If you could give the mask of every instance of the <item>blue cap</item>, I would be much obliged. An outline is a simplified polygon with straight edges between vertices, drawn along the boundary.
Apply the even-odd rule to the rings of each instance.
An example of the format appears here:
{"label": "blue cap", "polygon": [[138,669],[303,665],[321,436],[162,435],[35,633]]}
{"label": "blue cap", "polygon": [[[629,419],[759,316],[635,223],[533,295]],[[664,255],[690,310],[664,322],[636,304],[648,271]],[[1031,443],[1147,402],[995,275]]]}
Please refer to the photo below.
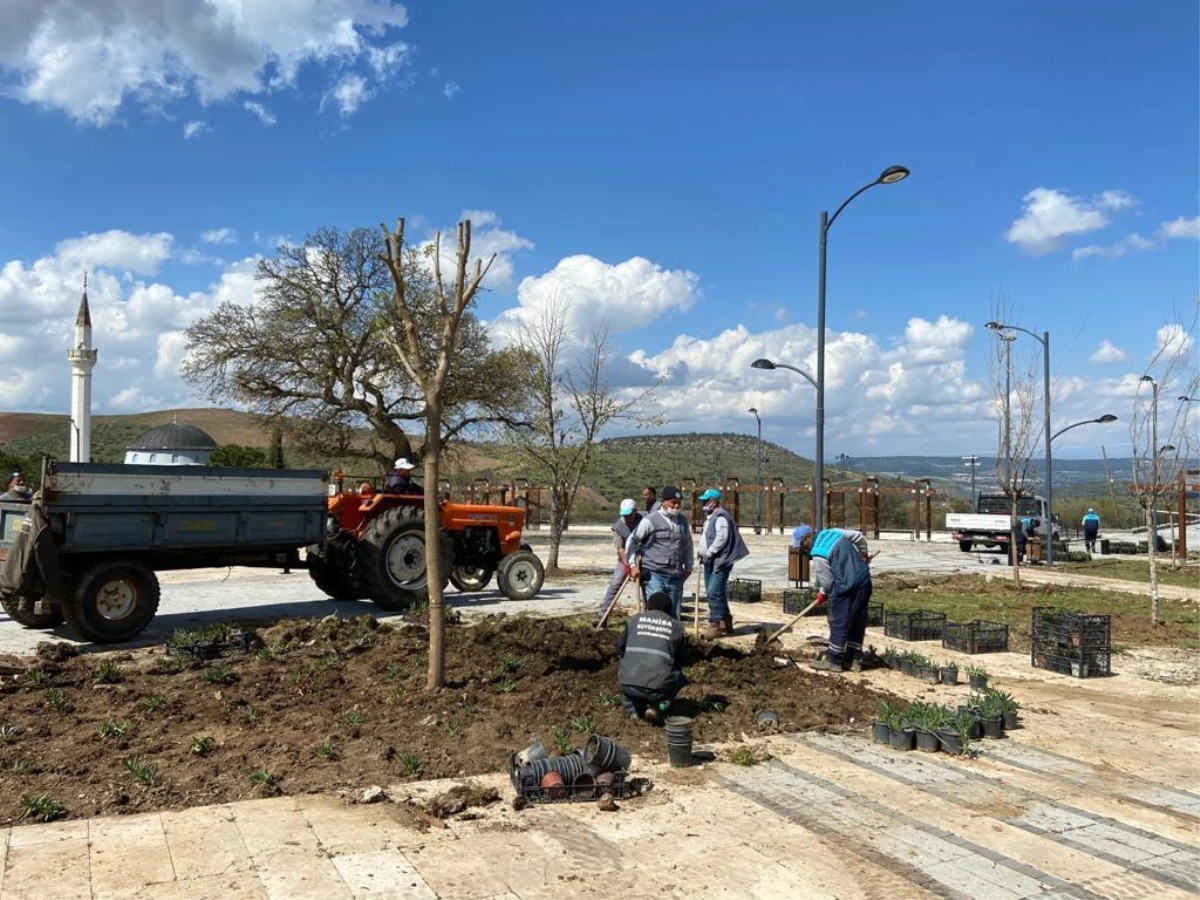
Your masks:
{"label": "blue cap", "polygon": [[793,541],[797,544],[805,537],[813,532],[812,528],[805,524],[797,526],[793,531],[792,536]]}
{"label": "blue cap", "polygon": [[711,500],[720,500],[722,496],[721,491],[711,488],[704,491],[699,497],[699,501],[704,502]]}

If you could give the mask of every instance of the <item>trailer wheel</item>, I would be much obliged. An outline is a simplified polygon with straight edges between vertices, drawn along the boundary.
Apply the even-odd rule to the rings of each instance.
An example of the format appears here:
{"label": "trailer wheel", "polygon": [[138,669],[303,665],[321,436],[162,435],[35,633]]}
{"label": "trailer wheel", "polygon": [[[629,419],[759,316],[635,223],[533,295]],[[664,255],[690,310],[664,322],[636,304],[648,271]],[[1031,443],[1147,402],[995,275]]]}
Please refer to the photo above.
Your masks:
{"label": "trailer wheel", "polygon": [[959,543],[960,550],[963,552],[971,552],[973,546],[973,542],[968,540],[960,540]]}
{"label": "trailer wheel", "polygon": [[461,592],[476,592],[483,591],[490,582],[495,570],[491,567],[457,566],[450,570],[450,582]]}
{"label": "trailer wheel", "polygon": [[160,602],[160,587],[155,573],[142,563],[127,559],[115,559],[98,563],[82,575],[73,594],[63,606],[66,622],[82,637],[97,643],[113,643],[132,639],[147,627],[156,613]]}
{"label": "trailer wheel", "polygon": [[11,593],[0,594],[0,604],[9,618],[26,628],[33,629],[46,629],[58,626],[65,620],[61,611],[41,614],[33,612],[32,606],[27,608],[20,605],[21,599],[18,595]]}
{"label": "trailer wheel", "polygon": [[[387,610],[402,610],[414,603],[428,601],[425,543],[425,525],[422,509],[415,507],[393,507],[369,522],[358,544],[357,551],[356,576],[366,595],[376,604]],[[443,587],[448,583],[453,562],[453,543],[443,530],[441,534],[440,555],[441,580]]]}
{"label": "trailer wheel", "polygon": [[350,602],[358,599],[358,593],[354,585],[339,563],[340,553],[330,554],[326,548],[320,545],[314,545],[307,550],[308,569],[310,577],[317,587],[332,600],[342,602]]}
{"label": "trailer wheel", "polygon": [[497,582],[503,593],[510,600],[528,600],[537,594],[544,582],[544,568],[540,559],[532,552],[521,550],[506,557],[502,560],[498,571]]}

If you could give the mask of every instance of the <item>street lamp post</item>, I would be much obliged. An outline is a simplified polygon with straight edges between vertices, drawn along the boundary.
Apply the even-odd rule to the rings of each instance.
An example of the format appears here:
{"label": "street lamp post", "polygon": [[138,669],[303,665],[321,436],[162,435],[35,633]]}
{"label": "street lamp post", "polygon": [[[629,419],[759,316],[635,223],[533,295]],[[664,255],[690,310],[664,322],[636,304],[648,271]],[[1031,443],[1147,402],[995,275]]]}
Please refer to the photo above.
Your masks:
{"label": "street lamp post", "polygon": [[829,230],[845,207],[861,194],[873,186],[898,183],[910,176],[910,170],[904,166],[894,165],[887,168],[874,180],[856,191],[841,204],[831,218],[824,209],[819,214],[818,306],[817,313],[817,372],[814,384],[817,392],[816,405],[816,449],[814,478],[822,494],[821,501],[818,505],[814,525],[814,532],[822,531],[824,522],[824,445],[825,391],[825,335],[827,236]]}
{"label": "street lamp post", "polygon": [[751,408],[747,411],[755,416],[757,424],[757,480],[758,492],[756,496],[756,515],[755,534],[761,534],[762,526],[762,506],[763,476],[762,467],[763,463],[762,446],[762,433],[761,418],[756,408]]}
{"label": "street lamp post", "polygon": [[[759,358],[752,362],[751,368],[763,370],[786,369],[800,375],[814,387],[819,389],[816,381],[808,372],[789,364],[774,361],[764,358]],[[823,518],[823,512],[820,508],[824,502],[818,504],[817,518]],[[759,477],[761,483],[761,422],[760,425],[760,472]],[[823,496],[823,488],[819,489],[815,487],[814,491],[819,490]],[[816,484],[823,484],[821,481]],[[820,446],[818,438],[818,447]]]}
{"label": "street lamp post", "polygon": [[974,512],[977,508],[976,483],[976,473],[979,457],[974,454],[962,457],[963,461],[971,468],[971,511]]}
{"label": "street lamp post", "polygon": [[1052,462],[1051,439],[1051,395],[1050,372],[1050,336],[1048,331],[1044,331],[1041,336],[1022,327],[994,322],[989,322],[984,326],[994,331],[1007,330],[1020,331],[1032,337],[1042,345],[1043,351],[1044,407],[1044,419],[1046,486],[1048,529],[1048,542],[1047,565],[1054,564],[1054,539]]}

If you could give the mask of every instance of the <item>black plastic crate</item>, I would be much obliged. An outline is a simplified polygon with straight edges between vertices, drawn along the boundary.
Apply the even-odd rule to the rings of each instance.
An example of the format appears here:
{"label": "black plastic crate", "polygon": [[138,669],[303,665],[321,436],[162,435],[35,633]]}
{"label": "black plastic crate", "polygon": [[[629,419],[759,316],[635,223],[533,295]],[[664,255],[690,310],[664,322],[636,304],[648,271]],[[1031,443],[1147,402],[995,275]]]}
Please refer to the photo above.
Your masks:
{"label": "black plastic crate", "polygon": [[1008,652],[1008,627],[1005,623],[977,619],[964,623],[946,622],[941,641],[943,648],[970,654],[977,654],[999,652]]}
{"label": "black plastic crate", "polygon": [[734,579],[727,583],[727,600],[746,603],[762,601],[762,580]]}
{"label": "black plastic crate", "polygon": [[868,602],[868,627],[883,627],[885,619],[885,608],[883,602]]}
{"label": "black plastic crate", "polygon": [[615,800],[625,799],[632,791],[627,772],[622,770],[614,771],[612,783],[606,785],[586,784],[564,784],[555,789],[555,794],[541,787],[536,775],[523,773],[521,766],[514,766],[510,771],[511,782],[518,797],[532,803],[577,802],[586,802],[598,799],[602,793],[610,793]]}
{"label": "black plastic crate", "polygon": [[1111,645],[1111,617],[1107,615],[1096,615],[1049,607],[1033,607],[1032,612],[1031,634],[1033,642],[1080,648],[1108,649]]}
{"label": "black plastic crate", "polygon": [[917,610],[910,612],[887,612],[884,619],[885,636],[909,641],[940,640],[943,634],[946,618],[945,613],[928,610]]}
{"label": "black plastic crate", "polygon": [[[806,587],[799,589],[784,589],[782,599],[782,610],[784,614],[794,616],[800,614],[814,599],[812,591]],[[815,607],[807,614],[812,615],[822,615],[822,607]]]}
{"label": "black plastic crate", "polygon": [[1031,649],[1031,663],[1033,667],[1079,678],[1104,677],[1111,675],[1111,651],[1107,648],[1067,648],[1034,644]]}

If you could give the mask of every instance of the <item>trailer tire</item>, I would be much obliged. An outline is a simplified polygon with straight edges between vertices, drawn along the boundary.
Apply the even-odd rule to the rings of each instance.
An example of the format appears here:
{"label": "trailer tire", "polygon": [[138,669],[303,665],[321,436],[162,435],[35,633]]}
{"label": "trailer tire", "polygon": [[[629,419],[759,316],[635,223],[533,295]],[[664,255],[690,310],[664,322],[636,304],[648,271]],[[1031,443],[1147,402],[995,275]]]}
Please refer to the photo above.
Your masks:
{"label": "trailer tire", "polygon": [[530,599],[538,593],[544,582],[544,568],[540,559],[530,551],[521,550],[506,557],[502,560],[498,571],[497,582],[503,594],[510,600],[518,601]]}
{"label": "trailer tire", "polygon": [[118,558],[101,562],[88,569],[78,581],[76,589],[64,605],[64,615],[67,622],[82,638],[104,644],[130,640],[144,630],[154,618],[160,602],[159,582],[153,570],[136,560]]}
{"label": "trailer tire", "polygon": [[[357,545],[356,576],[363,591],[376,605],[389,610],[403,610],[413,604],[428,601],[428,576],[425,563],[425,522],[422,509],[415,507],[393,507],[375,518],[367,525]],[[448,534],[442,529],[440,545],[441,582],[443,587],[448,583],[453,565],[453,544]]]}
{"label": "trailer tire", "polygon": [[351,602],[358,599],[359,594],[350,578],[343,572],[336,559],[331,559],[323,546],[315,545],[307,549],[307,554],[309,575],[315,585],[331,599],[340,602]]}
{"label": "trailer tire", "polygon": [[33,612],[31,608],[25,608],[20,605],[21,598],[17,594],[5,593],[0,595],[0,605],[9,618],[28,629],[46,629],[55,627],[63,623],[64,617],[61,611],[41,614]]}
{"label": "trailer tire", "polygon": [[960,540],[959,543],[960,550],[963,552],[970,552],[973,548],[973,542],[968,540]]}

